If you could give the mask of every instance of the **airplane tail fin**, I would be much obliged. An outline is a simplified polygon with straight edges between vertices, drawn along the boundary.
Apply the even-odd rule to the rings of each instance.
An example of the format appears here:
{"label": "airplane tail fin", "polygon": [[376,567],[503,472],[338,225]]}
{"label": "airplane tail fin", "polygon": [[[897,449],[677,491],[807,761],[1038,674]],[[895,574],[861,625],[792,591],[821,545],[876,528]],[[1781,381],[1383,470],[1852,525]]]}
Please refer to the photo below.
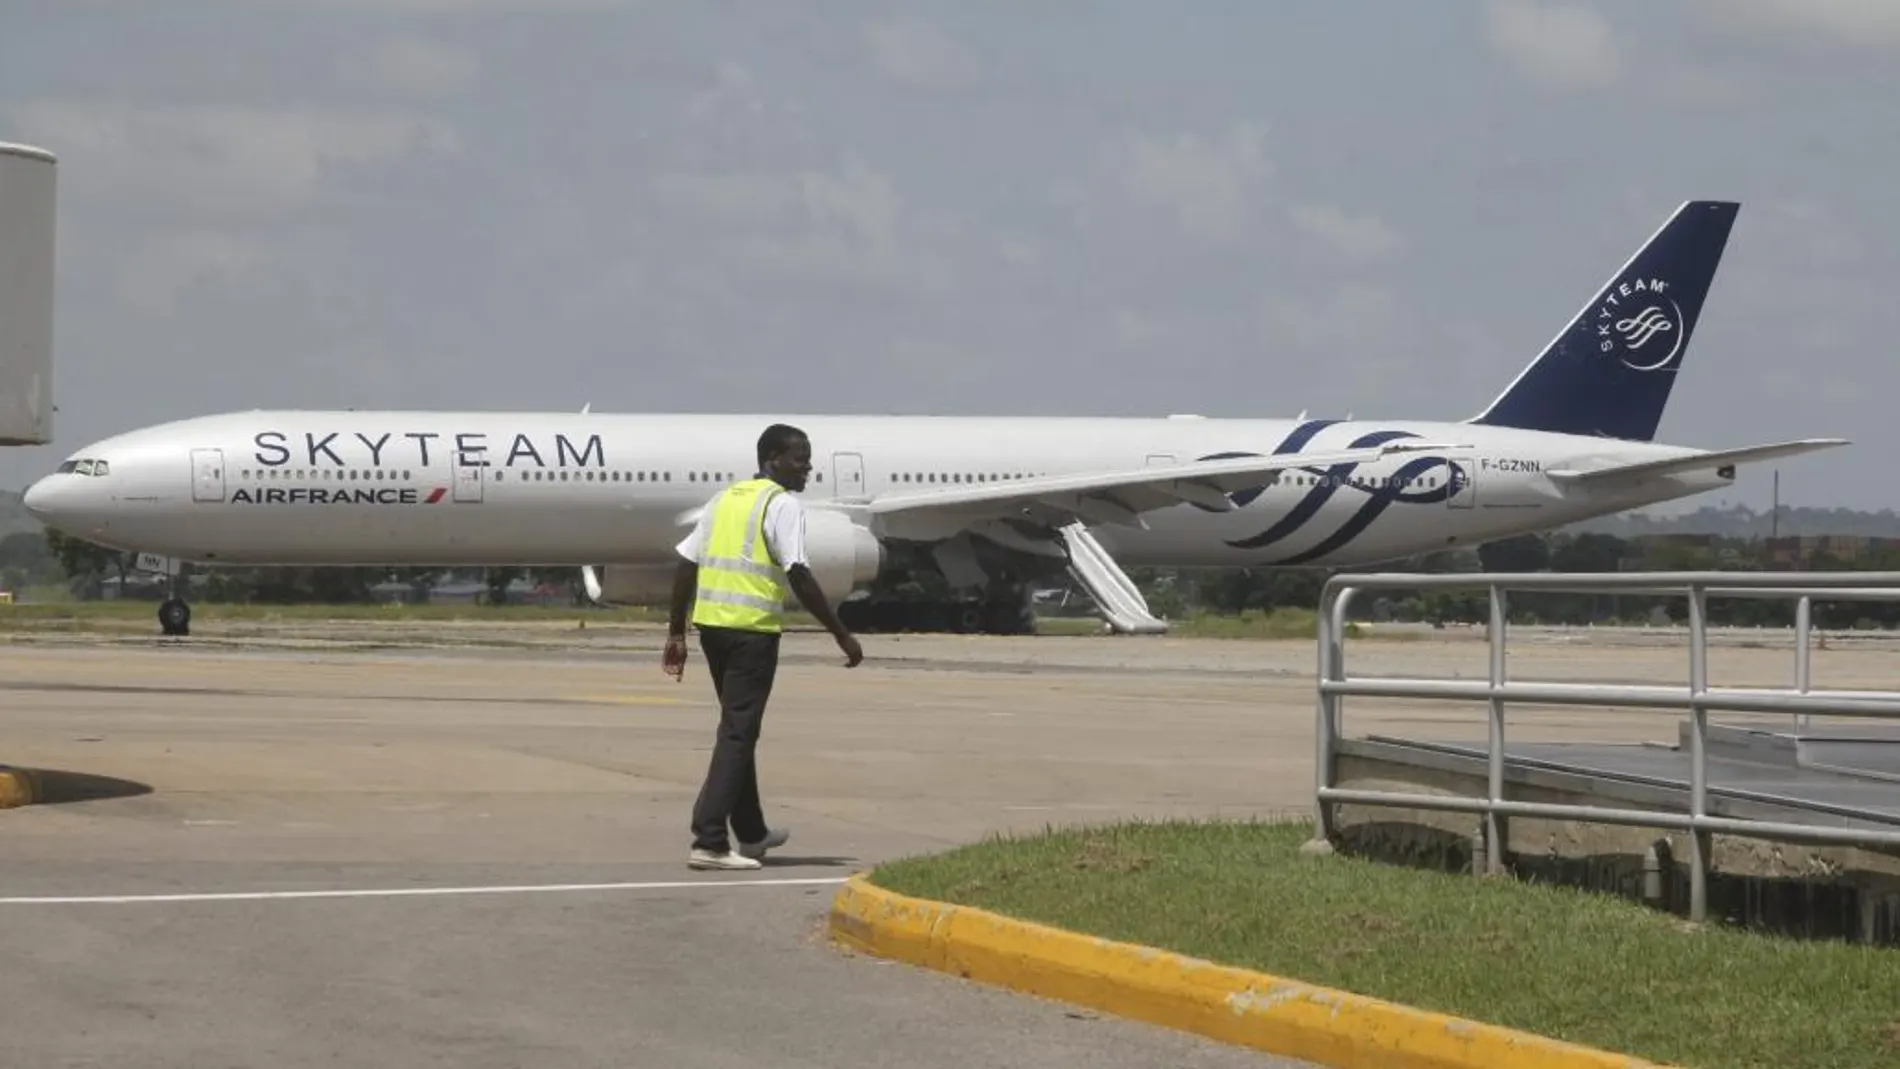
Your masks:
{"label": "airplane tail fin", "polygon": [[56,158],[48,151],[23,145],[0,143],[0,446],[43,445],[53,441],[52,365],[53,353],[56,189]]}
{"label": "airplane tail fin", "polygon": [[1736,201],[1686,201],[1602,287],[1546,349],[1471,423],[1647,442],[1655,435],[1740,207]]}

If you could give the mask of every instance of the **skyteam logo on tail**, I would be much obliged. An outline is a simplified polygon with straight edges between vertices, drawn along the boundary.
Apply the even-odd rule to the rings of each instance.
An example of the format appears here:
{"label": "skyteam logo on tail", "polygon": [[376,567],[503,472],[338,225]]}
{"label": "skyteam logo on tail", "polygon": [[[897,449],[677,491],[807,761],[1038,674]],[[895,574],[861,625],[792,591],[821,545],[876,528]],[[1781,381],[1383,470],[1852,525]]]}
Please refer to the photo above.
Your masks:
{"label": "skyteam logo on tail", "polygon": [[1662,227],[1577,306],[1579,310],[1512,384],[1472,421],[1476,424],[1563,434],[1641,441],[1654,439],[1673,386],[1688,357],[1694,332],[1740,206],[1734,201],[1694,200],[1682,203]]}
{"label": "skyteam logo on tail", "polygon": [[1599,349],[1632,370],[1645,372],[1667,369],[1680,353],[1684,335],[1682,310],[1669,292],[1669,283],[1661,279],[1638,277],[1618,284],[1595,311],[1595,320]]}

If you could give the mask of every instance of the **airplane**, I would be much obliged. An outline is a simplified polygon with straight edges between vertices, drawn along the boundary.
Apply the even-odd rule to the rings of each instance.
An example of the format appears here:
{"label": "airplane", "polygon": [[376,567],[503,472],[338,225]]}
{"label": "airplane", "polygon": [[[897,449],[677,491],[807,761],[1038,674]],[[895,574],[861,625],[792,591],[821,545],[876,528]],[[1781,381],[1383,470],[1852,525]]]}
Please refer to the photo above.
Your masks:
{"label": "airplane", "polygon": [[[1487,406],[1466,420],[1152,417],[1146,418],[548,412],[252,410],[167,422],[85,445],[25,493],[25,507],[48,525],[100,545],[178,566],[580,566],[587,594],[599,604],[665,603],[674,570],[673,548],[716,490],[755,472],[754,441],[767,424],[786,421],[808,432],[814,447],[814,475],[804,492],[813,572],[849,627],[900,627],[947,608],[949,631],[1033,631],[1032,584],[1065,575],[1088,590],[1111,631],[1155,633],[1168,625],[1152,615],[1124,567],[1357,567],[1519,535],[1730,486],[1738,466],[1848,444],[1844,438],[1811,438],[1711,451],[1653,441],[1740,207],[1738,201],[1684,201]],[[905,578],[935,572],[953,593],[943,605],[904,600]],[[158,612],[165,634],[188,633],[189,610],[174,589]]]}

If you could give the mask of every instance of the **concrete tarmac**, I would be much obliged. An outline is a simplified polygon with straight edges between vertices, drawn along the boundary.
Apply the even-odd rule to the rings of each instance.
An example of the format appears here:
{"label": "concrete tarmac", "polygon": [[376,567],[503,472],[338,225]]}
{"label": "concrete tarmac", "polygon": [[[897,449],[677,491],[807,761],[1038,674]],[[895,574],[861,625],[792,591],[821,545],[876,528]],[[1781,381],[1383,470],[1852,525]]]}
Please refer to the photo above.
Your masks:
{"label": "concrete tarmac", "polygon": [[[444,648],[341,652],[329,647],[390,644],[371,624],[345,624],[343,638],[145,640],[19,635],[0,651],[0,763],[86,775],[55,781],[69,798],[0,813],[0,1007],[11,1059],[23,1064],[533,1066],[1287,1066],[1293,1063],[839,952],[821,937],[834,880],[891,857],[939,850],[998,831],[1146,816],[1243,816],[1308,808],[1312,783],[1312,644],[1153,638],[1019,639],[867,636],[867,664],[846,672],[825,635],[791,635],[761,742],[761,778],[770,820],[792,828],[792,841],[758,873],[708,875],[685,869],[688,815],[706,760],[717,711],[696,649],[680,685],[660,674],[657,632],[541,633],[522,648],[486,648],[463,632]],[[1683,648],[1556,639],[1515,650],[1514,677],[1686,679]],[[1673,740],[1676,717],[1579,709],[1515,712],[1511,730],[1522,739]],[[1485,647],[1464,637],[1349,644],[1354,671],[1483,675]],[[1483,739],[1483,709],[1432,703],[1348,703],[1347,731]],[[1817,686],[1879,686],[1892,675],[1893,653],[1857,649],[1816,654]],[[1792,653],[1733,646],[1711,656],[1717,683],[1789,679]]]}

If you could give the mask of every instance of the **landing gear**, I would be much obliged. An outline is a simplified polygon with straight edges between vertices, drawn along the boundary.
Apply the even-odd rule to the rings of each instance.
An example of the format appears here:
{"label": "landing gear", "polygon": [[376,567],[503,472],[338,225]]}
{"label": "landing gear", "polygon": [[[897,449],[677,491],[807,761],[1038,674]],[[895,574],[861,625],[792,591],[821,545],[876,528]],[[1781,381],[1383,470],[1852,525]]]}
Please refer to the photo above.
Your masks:
{"label": "landing gear", "polygon": [[1028,635],[1036,632],[1036,619],[1027,589],[996,584],[987,590],[966,596],[945,593],[919,594],[894,590],[874,591],[870,596],[844,602],[838,609],[840,620],[853,631],[866,634],[904,632],[971,634]]}
{"label": "landing gear", "polygon": [[189,635],[190,611],[188,604],[181,598],[169,596],[158,607],[158,617],[162,634],[168,637],[183,637]]}

